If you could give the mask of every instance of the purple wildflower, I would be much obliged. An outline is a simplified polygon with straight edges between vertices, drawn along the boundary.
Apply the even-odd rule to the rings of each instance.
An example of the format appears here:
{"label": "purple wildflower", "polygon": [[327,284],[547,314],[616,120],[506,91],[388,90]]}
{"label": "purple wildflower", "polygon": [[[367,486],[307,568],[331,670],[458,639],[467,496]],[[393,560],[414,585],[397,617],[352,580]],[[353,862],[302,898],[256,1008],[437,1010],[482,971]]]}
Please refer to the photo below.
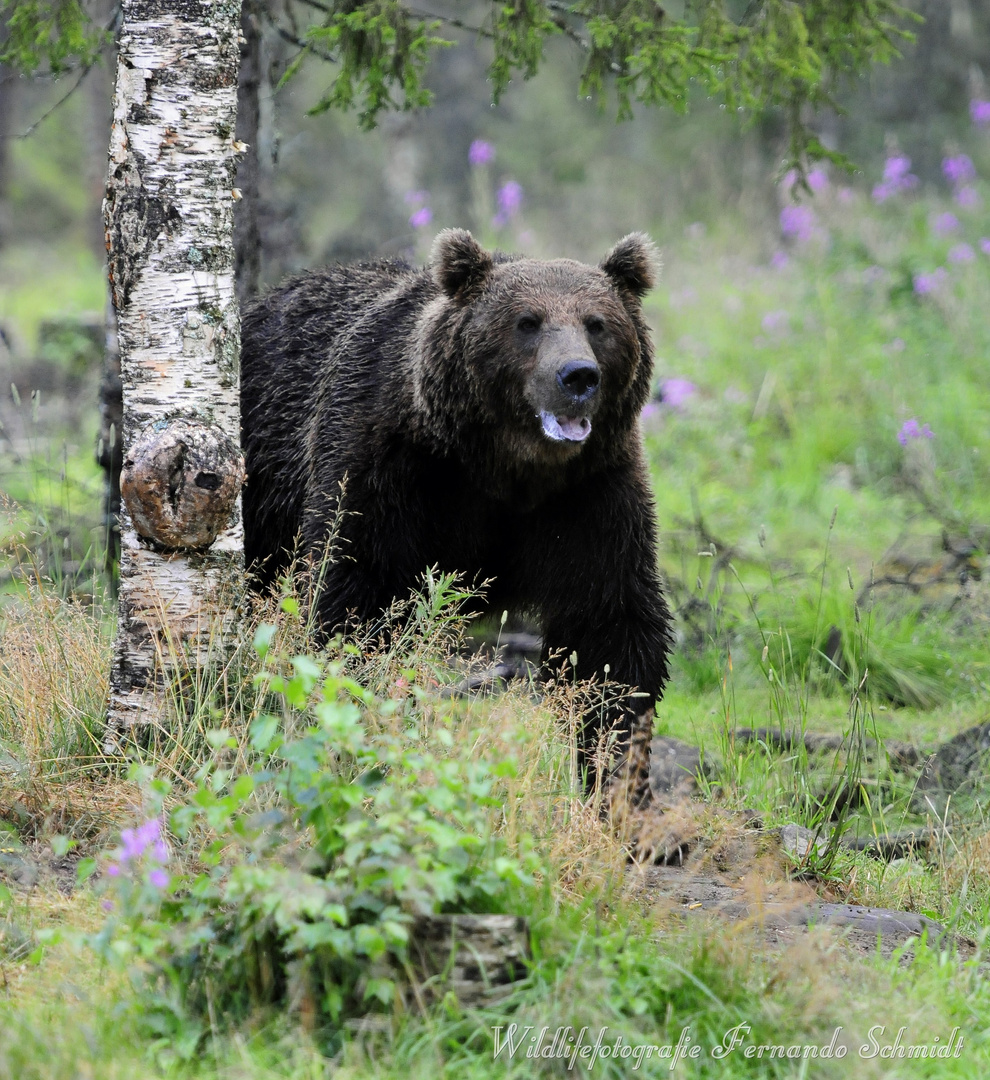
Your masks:
{"label": "purple wildflower", "polygon": [[[828,177],[824,169],[819,167],[809,171],[805,175],[805,181],[812,192],[819,192],[828,186]],[[793,194],[794,190],[798,186],[799,174],[797,169],[789,169],[782,179],[782,186],[789,194]]]}
{"label": "purple wildflower", "polygon": [[662,403],[674,409],[684,409],[697,392],[697,388],[691,381],[683,378],[675,377],[662,382],[660,386],[660,395]]}
{"label": "purple wildflower", "polygon": [[644,406],[641,412],[641,417],[644,419],[649,419],[659,414],[660,410],[660,404],[657,402],[651,401]]}
{"label": "purple wildflower", "polygon": [[158,889],[165,889],[169,883],[169,874],[163,869],[159,867],[152,870],[149,874],[148,879],[151,884]]}
{"label": "purple wildflower", "polygon": [[807,182],[812,191],[817,193],[828,187],[828,176],[824,169],[820,168],[814,168],[807,175]]}
{"label": "purple wildflower", "polygon": [[429,192],[424,190],[406,192],[404,200],[408,205],[417,207],[425,205],[429,202]]}
{"label": "purple wildflower", "polygon": [[150,818],[135,829],[122,829],[121,838],[123,846],[122,862],[135,861],[141,858],[147,849],[160,841],[160,826],[157,818]]}
{"label": "purple wildflower", "polygon": [[913,282],[914,292],[918,295],[926,295],[938,289],[947,280],[947,271],[943,268],[939,266],[936,270],[929,274],[922,273],[914,275]]}
{"label": "purple wildflower", "polygon": [[802,242],[809,240],[813,236],[815,221],[814,212],[807,206],[796,205],[784,207],[780,214],[780,225],[782,234]]}
{"label": "purple wildflower", "polygon": [[902,446],[906,446],[909,439],[920,437],[920,428],[917,419],[912,417],[903,424],[897,435],[898,440]]}
{"label": "purple wildflower", "polygon": [[772,334],[779,333],[786,330],[788,326],[789,318],[787,311],[783,310],[777,310],[766,313],[761,322],[761,326],[765,333]]}
{"label": "purple wildflower", "polygon": [[106,912],[112,912],[114,909],[114,903],[110,898],[105,898],[101,904],[102,909]]}
{"label": "purple wildflower", "polygon": [[918,185],[918,178],[910,172],[911,159],[904,154],[896,154],[887,158],[885,163],[882,182],[873,188],[872,196],[875,202],[883,202],[900,192],[912,189]]}
{"label": "purple wildflower", "polygon": [[414,228],[421,228],[429,225],[432,220],[432,210],[427,206],[422,206],[413,213],[409,219],[409,224]]}
{"label": "purple wildflower", "polygon": [[874,186],[872,190],[872,197],[876,203],[882,203],[897,193],[898,189],[896,185],[886,182]]}
{"label": "purple wildflower", "polygon": [[976,175],[976,171],[970,156],[963,154],[944,158],[942,164],[942,171],[948,181],[954,186],[959,185],[974,179]]}
{"label": "purple wildflower", "polygon": [[981,201],[979,193],[974,187],[967,185],[963,185],[956,190],[955,195],[955,199],[960,206],[966,209],[973,209],[979,206]]}
{"label": "purple wildflower", "polygon": [[889,182],[901,182],[907,178],[910,174],[911,159],[905,155],[901,154],[895,154],[886,159],[884,168],[883,179]]}
{"label": "purple wildflower", "polygon": [[913,417],[905,421],[898,433],[897,438],[899,442],[902,446],[906,446],[909,441],[922,438],[931,439],[935,436],[928,424],[919,425],[917,418]]}
{"label": "purple wildflower", "polygon": [[150,818],[135,828],[124,829],[121,833],[121,847],[116,855],[117,861],[109,863],[106,870],[107,876],[112,878],[119,877],[129,863],[136,864],[147,858],[159,868],[168,861],[168,850],[161,832],[161,826],[158,818]]}
{"label": "purple wildflower", "polygon": [[990,256],[990,238],[986,237],[980,238],[979,244],[981,251],[986,255]]}
{"label": "purple wildflower", "polygon": [[958,263],[974,261],[975,253],[971,245],[964,242],[955,245],[949,250],[948,255],[949,261]]}
{"label": "purple wildflower", "polygon": [[498,190],[498,203],[499,209],[511,217],[520,209],[523,199],[523,189],[516,181],[509,180]]}
{"label": "purple wildflower", "polygon": [[497,228],[504,227],[516,215],[522,204],[523,198],[523,189],[516,181],[511,180],[504,183],[497,193],[498,211],[493,219],[493,225]]}
{"label": "purple wildflower", "polygon": [[772,267],[777,270],[784,270],[788,265],[790,260],[788,255],[782,251],[776,251],[770,261]]}
{"label": "purple wildflower", "polygon": [[950,212],[946,211],[936,216],[932,222],[932,226],[935,232],[940,235],[945,235],[958,229],[960,224],[958,218]]}
{"label": "purple wildflower", "polygon": [[495,151],[492,144],[482,139],[475,139],[470,145],[468,157],[470,165],[476,167],[487,165],[491,163],[495,157]]}
{"label": "purple wildflower", "polygon": [[973,99],[970,103],[970,113],[972,122],[978,126],[985,126],[990,125],[990,101]]}
{"label": "purple wildflower", "polygon": [[848,204],[854,200],[855,195],[851,187],[847,186],[843,186],[838,189],[838,198],[841,203]]}

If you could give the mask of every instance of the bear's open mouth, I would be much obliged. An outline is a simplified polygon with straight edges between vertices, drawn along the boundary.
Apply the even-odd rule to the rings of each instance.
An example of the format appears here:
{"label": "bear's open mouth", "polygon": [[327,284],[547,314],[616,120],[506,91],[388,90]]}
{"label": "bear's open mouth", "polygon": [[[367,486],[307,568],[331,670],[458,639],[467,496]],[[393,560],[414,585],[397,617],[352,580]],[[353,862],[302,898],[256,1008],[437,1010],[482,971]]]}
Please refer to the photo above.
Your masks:
{"label": "bear's open mouth", "polygon": [[561,442],[565,441],[582,442],[587,438],[591,431],[591,420],[587,417],[571,417],[564,415],[557,416],[544,410],[539,415],[543,432],[551,441]]}

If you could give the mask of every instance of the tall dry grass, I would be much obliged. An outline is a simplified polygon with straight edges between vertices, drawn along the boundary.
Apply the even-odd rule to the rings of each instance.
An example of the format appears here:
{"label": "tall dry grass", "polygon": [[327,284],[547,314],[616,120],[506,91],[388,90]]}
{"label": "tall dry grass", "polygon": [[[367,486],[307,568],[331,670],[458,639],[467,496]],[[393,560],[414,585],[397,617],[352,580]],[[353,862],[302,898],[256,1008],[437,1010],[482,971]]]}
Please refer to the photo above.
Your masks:
{"label": "tall dry grass", "polygon": [[[262,670],[290,675],[294,657],[307,656],[321,669],[334,664],[391,707],[367,710],[369,731],[392,735],[413,730],[434,749],[464,760],[513,761],[514,768],[498,779],[499,807],[493,811],[493,826],[514,847],[535,841],[545,859],[547,881],[558,900],[608,890],[622,879],[630,852],[600,813],[600,799],[583,799],[575,752],[577,725],[590,700],[607,701],[607,690],[565,682],[546,687],[519,680],[499,694],[460,695],[455,689],[468,665],[466,631],[478,596],[448,576],[426,575],[420,592],[396,603],[380,622],[351,637],[315,647],[302,587],[288,578],[281,593],[234,597],[231,606],[240,612],[232,640],[203,651],[218,660],[210,666],[187,667],[171,689],[168,726],[131,731],[122,756],[107,756],[103,749],[114,620],[108,606],[71,600],[38,575],[28,575],[0,607],[0,816],[29,841],[64,834],[94,849],[110,841],[115,830],[142,813],[151,776],[170,783],[169,804],[182,799],[194,788],[206,763],[237,774],[257,764],[250,736],[252,724],[264,713],[278,713],[285,737],[299,735],[313,720],[307,709],[293,709],[256,678]],[[260,626],[270,628],[270,649],[262,659],[254,643]],[[127,778],[131,761],[144,765],[139,781]],[[172,656],[168,667],[182,669]]]}
{"label": "tall dry grass", "polygon": [[110,668],[112,626],[98,604],[86,605],[61,597],[53,586],[29,577],[0,607],[0,815],[27,839],[58,832],[78,839],[101,837],[137,796],[100,750]]}

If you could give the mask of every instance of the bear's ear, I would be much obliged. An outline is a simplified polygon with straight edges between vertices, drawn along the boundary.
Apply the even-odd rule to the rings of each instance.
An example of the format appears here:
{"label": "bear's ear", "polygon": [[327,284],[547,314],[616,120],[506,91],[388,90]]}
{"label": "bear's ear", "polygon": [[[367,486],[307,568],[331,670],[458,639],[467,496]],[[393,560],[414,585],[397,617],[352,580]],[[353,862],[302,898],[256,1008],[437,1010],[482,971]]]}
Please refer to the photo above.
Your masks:
{"label": "bear's ear", "polygon": [[468,303],[480,293],[493,266],[492,256],[482,248],[468,231],[460,229],[448,229],[439,233],[433,243],[430,260],[434,279],[445,294],[460,303]]}
{"label": "bear's ear", "polygon": [[618,242],[606,256],[599,268],[606,273],[620,289],[627,291],[637,298],[641,297],[651,289],[659,276],[660,266],[660,255],[652,240],[644,233],[639,232],[629,234]]}

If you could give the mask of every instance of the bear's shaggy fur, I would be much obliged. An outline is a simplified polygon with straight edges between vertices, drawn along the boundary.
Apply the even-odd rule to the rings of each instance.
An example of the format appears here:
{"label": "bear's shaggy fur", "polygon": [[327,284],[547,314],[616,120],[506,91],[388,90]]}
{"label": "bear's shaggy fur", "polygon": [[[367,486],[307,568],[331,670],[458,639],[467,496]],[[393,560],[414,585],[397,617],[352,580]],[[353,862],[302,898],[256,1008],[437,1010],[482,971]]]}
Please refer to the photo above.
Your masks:
{"label": "bear's shaggy fur", "polygon": [[[671,621],[657,575],[654,513],[637,421],[651,387],[652,345],[640,302],[655,278],[655,249],[642,233],[625,237],[596,268],[569,260],[543,261],[489,254],[466,231],[450,230],[438,235],[427,270],[392,261],[335,267],[300,276],[246,308],[242,331],[242,420],[248,479],[244,494],[245,553],[261,584],[275,580],[300,537],[302,553],[321,559],[336,522],[335,555],[314,598],[324,633],[373,617],[416,587],[428,566],[463,572],[469,580],[491,580],[486,600],[492,610],[521,609],[535,614],[543,630],[545,656],[577,654],[576,677],[607,677],[642,693],[619,726],[620,747],[648,746],[654,705],[666,681]],[[586,723],[581,742],[585,764],[598,739],[601,717]]]}

